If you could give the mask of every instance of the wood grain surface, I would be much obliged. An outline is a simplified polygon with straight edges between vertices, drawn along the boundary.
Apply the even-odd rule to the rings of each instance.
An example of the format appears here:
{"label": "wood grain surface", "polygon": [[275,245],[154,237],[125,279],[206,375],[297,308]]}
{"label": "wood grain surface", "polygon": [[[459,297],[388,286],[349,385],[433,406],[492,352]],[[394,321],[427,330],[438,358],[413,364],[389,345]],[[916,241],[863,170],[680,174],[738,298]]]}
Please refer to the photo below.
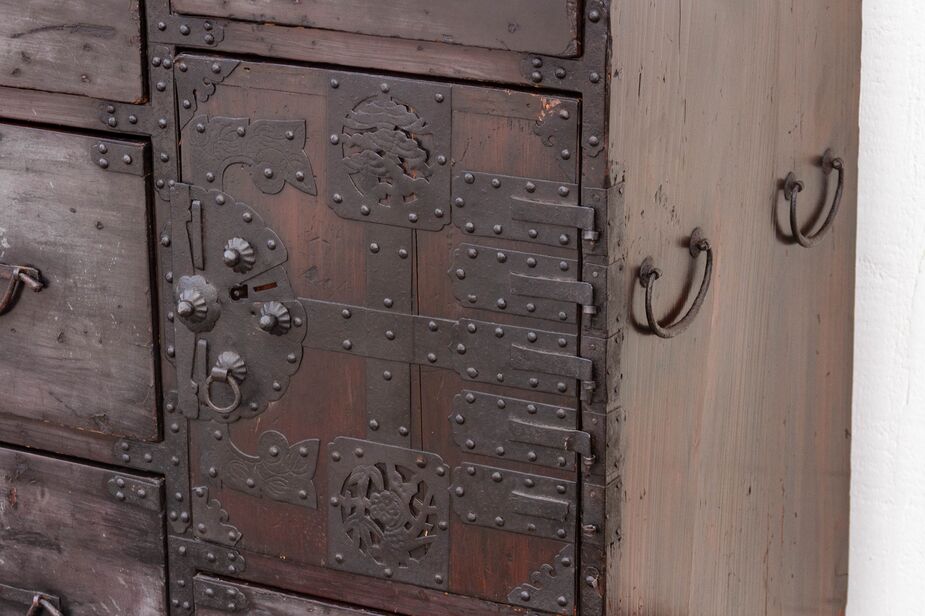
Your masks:
{"label": "wood grain surface", "polygon": [[[860,1],[746,3],[728,0],[673,3],[619,2],[613,14],[615,74],[613,85],[611,148],[615,183],[625,182],[625,240],[615,258],[625,258],[624,288],[628,304],[620,370],[611,375],[612,423],[618,432],[609,455],[611,531],[608,614],[838,614],[844,611],[847,579],[849,469],[860,16]],[[666,323],[683,314],[698,289],[704,260],[692,261],[685,242],[698,225],[717,251],[713,286],[697,319],[686,333],[670,341],[654,337],[645,328],[644,293],[636,278],[641,261],[650,254],[663,272],[655,293],[655,313]],[[791,169],[806,182],[799,215],[806,226],[822,221],[834,190],[834,180],[827,186],[818,159],[829,146],[846,161],[848,179],[842,209],[831,231],[817,247],[805,250],[792,240],[780,183]]]}
{"label": "wood grain surface", "polygon": [[142,48],[141,19],[138,0],[30,0],[26,3],[0,2],[0,84],[10,86],[90,96],[128,102],[139,102],[143,96]]}

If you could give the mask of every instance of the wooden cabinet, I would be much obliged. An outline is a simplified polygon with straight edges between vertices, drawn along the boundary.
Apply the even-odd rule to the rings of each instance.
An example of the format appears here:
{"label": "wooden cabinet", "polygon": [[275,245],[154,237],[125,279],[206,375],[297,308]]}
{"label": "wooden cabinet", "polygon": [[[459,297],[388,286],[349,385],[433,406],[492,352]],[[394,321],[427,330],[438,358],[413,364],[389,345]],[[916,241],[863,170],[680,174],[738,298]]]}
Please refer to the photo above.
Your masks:
{"label": "wooden cabinet", "polygon": [[[0,36],[10,55],[103,53],[83,87],[75,87],[68,62],[0,78],[0,379],[0,439],[9,449],[0,466],[14,489],[21,458],[60,468],[72,485],[61,506],[106,509],[104,524],[127,524],[136,540],[87,524],[67,557],[93,558],[99,550],[146,556],[149,569],[118,565],[141,605],[117,602],[119,614],[403,614],[407,616],[842,613],[846,590],[850,404],[860,4],[752,5],[716,0],[668,8],[650,3],[558,0],[502,3],[154,0],[119,4],[103,30],[97,10],[77,2],[67,20],[37,5],[0,7],[10,26]],[[66,614],[90,613],[110,596],[98,583],[77,587],[72,569],[13,567],[0,577],[0,599],[44,596]],[[4,562],[34,562],[41,547],[11,538]],[[48,476],[28,484],[39,492],[57,485]]]}

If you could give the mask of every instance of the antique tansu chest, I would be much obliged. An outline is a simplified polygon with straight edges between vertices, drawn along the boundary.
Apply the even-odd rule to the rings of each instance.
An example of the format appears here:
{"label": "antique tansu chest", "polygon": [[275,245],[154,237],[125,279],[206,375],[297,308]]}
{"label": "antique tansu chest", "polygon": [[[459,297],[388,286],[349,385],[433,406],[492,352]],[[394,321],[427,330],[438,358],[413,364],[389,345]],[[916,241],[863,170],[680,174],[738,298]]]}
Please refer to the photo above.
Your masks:
{"label": "antique tansu chest", "polygon": [[402,616],[840,614],[846,594],[860,1],[410,0],[0,0],[0,615]]}

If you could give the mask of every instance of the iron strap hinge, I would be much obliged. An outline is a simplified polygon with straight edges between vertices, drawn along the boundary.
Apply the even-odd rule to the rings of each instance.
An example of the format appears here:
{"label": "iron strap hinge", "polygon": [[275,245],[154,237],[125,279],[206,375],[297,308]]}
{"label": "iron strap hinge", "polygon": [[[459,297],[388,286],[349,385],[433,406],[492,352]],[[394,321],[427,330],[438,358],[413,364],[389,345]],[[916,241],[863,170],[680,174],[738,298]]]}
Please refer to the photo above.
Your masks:
{"label": "iron strap hinge", "polygon": [[576,395],[575,381],[581,381],[581,397],[595,389],[593,360],[581,356],[576,335],[467,319],[451,320],[372,309],[366,307],[305,299],[300,299],[306,313],[311,332],[302,342],[307,347],[405,363],[435,366],[454,370],[469,381],[495,383],[524,389],[569,395]]}
{"label": "iron strap hinge", "polygon": [[576,470],[576,454],[581,457],[586,469],[595,462],[592,435],[577,428],[579,419],[577,409],[470,390],[465,390],[454,398],[453,410],[449,418],[454,440],[462,450],[481,455],[570,471]]}
{"label": "iron strap hinge", "polygon": [[510,278],[511,293],[521,296],[542,298],[575,303],[581,305],[583,315],[597,315],[598,309],[594,302],[594,291],[592,286],[589,282],[560,280],[513,273]]}
{"label": "iron strap hinge", "polygon": [[511,207],[511,213],[514,220],[547,225],[555,225],[573,227],[579,229],[583,240],[594,242],[599,240],[600,234],[595,227],[595,209],[578,204],[545,203],[513,197]]}
{"label": "iron strap hinge", "polygon": [[[453,223],[469,234],[523,241],[538,244],[560,246],[577,249],[580,240],[593,243],[600,241],[596,208],[582,204],[581,190],[577,184],[469,171],[463,171],[453,177],[452,191]],[[577,237],[574,232],[576,228],[579,232]]]}

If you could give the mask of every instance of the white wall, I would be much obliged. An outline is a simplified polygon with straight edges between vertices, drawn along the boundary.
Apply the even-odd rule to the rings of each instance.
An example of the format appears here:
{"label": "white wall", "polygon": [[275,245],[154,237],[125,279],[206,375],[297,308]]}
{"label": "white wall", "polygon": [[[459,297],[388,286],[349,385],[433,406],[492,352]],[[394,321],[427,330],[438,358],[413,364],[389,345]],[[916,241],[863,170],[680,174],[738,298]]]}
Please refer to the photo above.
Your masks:
{"label": "white wall", "polygon": [[852,616],[925,614],[925,0],[864,0],[859,212],[852,476],[851,536],[848,613]]}

